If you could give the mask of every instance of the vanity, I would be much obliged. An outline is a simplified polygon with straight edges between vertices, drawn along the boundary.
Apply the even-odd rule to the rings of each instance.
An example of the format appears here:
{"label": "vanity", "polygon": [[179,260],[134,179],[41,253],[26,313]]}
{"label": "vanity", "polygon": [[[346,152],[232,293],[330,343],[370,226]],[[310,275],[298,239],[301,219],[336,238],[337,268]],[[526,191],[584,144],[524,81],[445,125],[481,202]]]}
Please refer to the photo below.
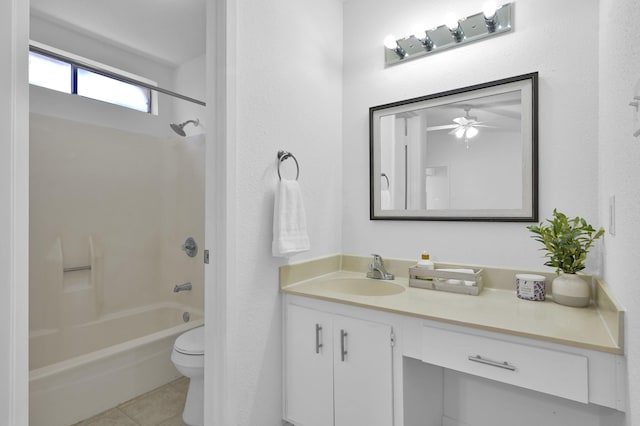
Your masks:
{"label": "vanity", "polygon": [[[364,276],[371,258],[337,255],[280,268],[280,286],[283,297],[284,325],[284,392],[283,419],[295,425],[439,426],[540,425],[624,425],[626,374],[623,353],[623,310],[609,293],[605,284],[594,278],[595,298],[589,308],[572,308],[556,304],[549,300],[538,302],[517,299],[513,282],[516,273],[525,272],[499,268],[484,268],[484,290],[476,296],[408,287],[408,269],[415,261],[386,260],[387,269],[396,276],[392,281],[368,279]],[[549,283],[554,274],[546,274]],[[463,266],[436,264],[441,267]]]}

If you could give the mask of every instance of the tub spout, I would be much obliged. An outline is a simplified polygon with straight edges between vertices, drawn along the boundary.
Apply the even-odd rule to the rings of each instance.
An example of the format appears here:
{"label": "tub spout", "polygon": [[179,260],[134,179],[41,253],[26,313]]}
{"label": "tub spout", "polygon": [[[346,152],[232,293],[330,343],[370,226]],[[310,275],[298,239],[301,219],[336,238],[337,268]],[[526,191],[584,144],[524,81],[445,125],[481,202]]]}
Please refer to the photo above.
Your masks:
{"label": "tub spout", "polygon": [[186,283],[178,285],[177,286],[176,284],[173,291],[176,293],[183,291],[190,291],[192,288],[192,284],[189,282]]}

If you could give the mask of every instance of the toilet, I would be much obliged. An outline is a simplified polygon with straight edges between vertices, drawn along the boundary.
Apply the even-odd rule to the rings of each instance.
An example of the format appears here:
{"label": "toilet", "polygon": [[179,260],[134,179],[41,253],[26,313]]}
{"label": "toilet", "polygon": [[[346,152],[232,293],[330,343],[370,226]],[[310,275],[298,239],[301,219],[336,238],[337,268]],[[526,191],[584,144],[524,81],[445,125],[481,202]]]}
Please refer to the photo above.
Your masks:
{"label": "toilet", "polygon": [[177,370],[183,375],[190,378],[190,382],[183,414],[183,421],[190,426],[203,426],[204,408],[203,393],[204,395],[204,325],[190,330],[180,335],[175,341],[171,357],[171,359]]}

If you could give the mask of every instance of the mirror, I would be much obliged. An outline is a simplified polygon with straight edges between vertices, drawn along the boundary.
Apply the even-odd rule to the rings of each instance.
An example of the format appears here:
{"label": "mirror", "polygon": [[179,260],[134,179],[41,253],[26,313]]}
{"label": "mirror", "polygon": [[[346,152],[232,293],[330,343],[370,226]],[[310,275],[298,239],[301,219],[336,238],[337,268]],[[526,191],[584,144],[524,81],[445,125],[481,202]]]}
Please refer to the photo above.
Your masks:
{"label": "mirror", "polygon": [[537,222],[537,72],[370,108],[370,220],[427,220]]}

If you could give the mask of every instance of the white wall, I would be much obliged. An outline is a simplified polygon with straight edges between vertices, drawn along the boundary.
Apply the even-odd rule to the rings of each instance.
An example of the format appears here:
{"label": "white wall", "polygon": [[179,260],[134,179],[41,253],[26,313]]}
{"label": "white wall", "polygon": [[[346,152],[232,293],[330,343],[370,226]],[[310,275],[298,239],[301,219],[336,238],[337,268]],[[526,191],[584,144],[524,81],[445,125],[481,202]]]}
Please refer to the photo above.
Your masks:
{"label": "white wall", "polygon": [[[426,248],[435,260],[537,269],[543,268],[542,254],[522,223],[478,223],[369,221],[368,107],[536,71],[540,72],[539,105],[540,218],[549,217],[555,207],[568,214],[584,216],[595,225],[599,224],[597,197],[597,97],[595,93],[598,63],[597,49],[598,1],[518,0],[514,8],[514,30],[504,35],[434,54],[384,69],[382,40],[389,32],[399,37],[408,35],[415,23],[422,22],[425,29],[442,24],[449,9],[461,17],[481,11],[483,2],[479,0],[454,0],[446,3],[411,0],[386,1],[348,0],[344,10],[344,109],[343,252],[360,255],[375,252],[390,257],[415,259]],[[580,41],[567,40],[567,28],[575,22],[591,31],[580,31]],[[590,267],[598,267],[595,260]]]}
{"label": "white wall", "polygon": [[638,213],[640,205],[640,168],[640,139],[631,135],[640,128],[640,114],[629,105],[634,96],[640,96],[640,37],[637,31],[637,24],[640,20],[640,8],[636,0],[600,0],[600,36],[599,97],[600,101],[599,118],[599,204],[602,221],[608,226],[609,216],[609,197],[615,195],[615,235],[607,234],[605,239],[604,260],[604,279],[609,283],[618,299],[627,308],[626,329],[626,347],[628,371],[630,409],[627,420],[627,425],[640,424],[640,288],[637,283],[640,272],[640,246],[640,217]]}
{"label": "white wall", "polygon": [[[33,40],[142,77],[156,82],[161,87],[203,101],[205,97],[205,54],[176,67],[121,49],[106,40],[91,37],[84,33],[77,32],[32,14],[30,18],[30,36]],[[154,115],[138,112],[107,104],[97,106],[94,100],[69,99],[67,95],[33,86],[30,102],[30,111],[63,118],[72,118],[78,121],[160,136],[174,135],[167,124],[171,122],[182,122],[193,117],[198,117],[202,125],[196,128],[190,125],[184,129],[189,136],[206,132],[206,123],[203,106],[163,94],[158,92],[158,114]],[[77,107],[83,101],[86,107]]]}
{"label": "white wall", "polygon": [[[173,88],[178,93],[200,100],[205,101],[206,96],[205,91],[205,85],[206,55],[202,55],[183,64],[176,69]],[[185,129],[188,135],[192,135],[206,133],[207,127],[205,112],[205,107],[198,104],[184,101],[176,98],[173,103],[173,110],[174,122],[182,123],[187,120],[199,119],[199,126],[195,127],[190,124]]]}
{"label": "white wall", "polygon": [[[65,94],[34,86],[30,90],[30,111],[51,116],[141,133],[163,136],[174,135],[167,124],[178,120],[174,114],[174,107],[185,101],[177,101],[164,94],[158,94],[158,115],[154,115],[127,109],[118,106],[79,97],[71,97]],[[117,48],[105,41],[90,37],[83,33],[79,33],[33,15],[30,18],[30,39],[47,45],[157,82],[159,86],[171,90],[175,84],[180,84],[184,80],[177,71],[169,66]],[[196,77],[195,73],[190,74],[191,85],[204,86],[204,70]]]}
{"label": "white wall", "polygon": [[40,16],[31,14],[30,19],[30,39],[80,56],[95,61],[156,81],[161,87],[170,88],[173,82],[173,67],[123,49],[114,44],[90,35],[85,32],[77,31],[46,19]]}
{"label": "white wall", "polygon": [[[446,132],[437,132],[430,134],[427,149],[427,167],[448,166],[449,179],[451,195],[451,208],[460,209],[520,209],[522,204],[522,155],[522,143],[513,143],[521,137],[520,133],[497,132],[492,134],[489,129],[481,129],[479,134],[469,141],[469,148],[464,141],[451,142],[453,137]],[[496,158],[508,160],[496,163]]]}
{"label": "white wall", "polygon": [[[229,211],[232,228],[226,231],[233,241],[229,258],[237,260],[230,266],[233,282],[215,284],[226,285],[230,294],[226,308],[230,315],[228,331],[229,341],[228,352],[233,358],[229,381],[236,406],[230,408],[232,418],[227,424],[263,426],[281,424],[281,307],[278,289],[278,265],[341,252],[341,173],[342,3],[338,0],[320,2],[311,0],[260,1],[258,2],[237,2],[236,39],[228,42],[233,47],[235,94],[229,114],[235,117],[234,138],[228,141],[234,163],[229,165]],[[271,252],[274,191],[277,183],[276,156],[280,148],[292,152],[300,164],[300,182],[306,208],[311,250],[287,260],[272,257]],[[287,160],[282,169],[284,177],[293,178],[292,160]]]}

